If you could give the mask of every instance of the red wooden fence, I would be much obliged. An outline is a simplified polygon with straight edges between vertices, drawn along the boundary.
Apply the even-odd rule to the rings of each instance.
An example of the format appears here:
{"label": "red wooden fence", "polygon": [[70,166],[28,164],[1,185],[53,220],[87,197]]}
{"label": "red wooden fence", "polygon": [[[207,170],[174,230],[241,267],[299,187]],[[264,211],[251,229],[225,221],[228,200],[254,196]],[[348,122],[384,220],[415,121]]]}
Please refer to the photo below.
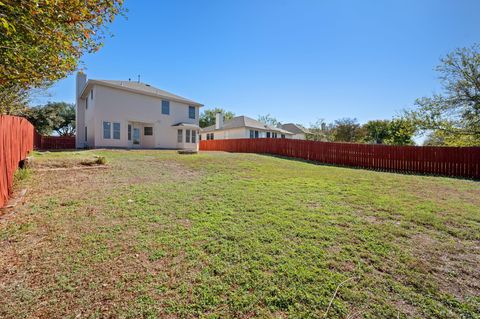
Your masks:
{"label": "red wooden fence", "polygon": [[271,154],[296,158],[330,164],[403,172],[411,172],[480,179],[480,147],[435,147],[401,146],[319,142],[288,139],[277,139],[264,138],[260,139],[201,140],[200,145],[200,150]]}
{"label": "red wooden fence", "polygon": [[34,136],[34,126],[24,118],[4,115],[0,115],[0,207],[2,207],[8,199],[11,189],[13,183],[13,179],[15,171],[19,166],[20,161],[26,158],[29,152],[33,150]]}
{"label": "red wooden fence", "polygon": [[42,136],[37,133],[35,135],[35,149],[42,150],[50,150],[71,149],[75,149],[75,137],[53,136]]}

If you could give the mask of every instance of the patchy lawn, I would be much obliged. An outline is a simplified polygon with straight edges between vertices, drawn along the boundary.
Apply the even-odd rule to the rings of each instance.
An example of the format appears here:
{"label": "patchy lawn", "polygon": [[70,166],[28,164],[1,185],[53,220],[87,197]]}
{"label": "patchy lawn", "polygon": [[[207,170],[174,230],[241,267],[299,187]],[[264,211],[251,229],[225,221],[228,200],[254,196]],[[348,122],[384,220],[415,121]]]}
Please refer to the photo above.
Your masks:
{"label": "patchy lawn", "polygon": [[[196,155],[181,155],[166,151],[97,151],[36,153],[35,169],[17,184],[17,188],[29,188],[24,203],[0,217],[0,318],[110,317],[131,318],[322,318],[480,318],[480,183],[465,180],[396,174],[315,165],[298,161],[251,154],[206,153]],[[94,159],[94,155],[105,156],[107,165],[83,165]]]}

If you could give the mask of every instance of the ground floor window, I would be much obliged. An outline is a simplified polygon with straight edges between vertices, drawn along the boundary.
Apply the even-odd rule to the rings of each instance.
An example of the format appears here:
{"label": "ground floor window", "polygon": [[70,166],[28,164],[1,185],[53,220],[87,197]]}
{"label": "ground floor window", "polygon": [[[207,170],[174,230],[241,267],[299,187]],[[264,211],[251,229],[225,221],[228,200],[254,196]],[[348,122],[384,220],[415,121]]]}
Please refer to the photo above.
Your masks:
{"label": "ground floor window", "polygon": [[111,122],[105,122],[104,120],[103,125],[103,138],[106,139],[110,139],[111,137]]}
{"label": "ground floor window", "polygon": [[256,130],[255,133],[255,138],[259,138],[259,131]]}
{"label": "ground floor window", "polygon": [[87,128],[85,125],[85,135],[84,133],[85,137],[84,135],[85,143],[87,140],[87,135],[88,137],[87,132]]}
{"label": "ground floor window", "polygon": [[270,132],[266,132],[266,137],[269,138],[271,137],[271,133]]}
{"label": "ground floor window", "polygon": [[144,136],[152,136],[153,134],[153,127],[144,127]]}
{"label": "ground floor window", "polygon": [[273,132],[272,135],[273,138],[277,138],[277,133],[275,132]]}
{"label": "ground floor window", "polygon": [[283,140],[285,138],[285,134],[282,134],[281,137]]}
{"label": "ground floor window", "polygon": [[214,140],[214,133],[207,133],[206,136],[206,140]]}
{"label": "ground floor window", "polygon": [[182,143],[183,141],[183,131],[182,129],[178,129],[177,132],[177,141],[178,143]]}
{"label": "ground floor window", "polygon": [[194,130],[192,130],[191,142],[194,143],[196,143],[196,131]]}
{"label": "ground floor window", "polygon": [[190,143],[190,130],[187,129],[186,132],[186,137],[185,141],[186,143]]}
{"label": "ground floor window", "polygon": [[128,141],[131,141],[132,137],[132,125],[129,124],[128,127]]}
{"label": "ground floor window", "polygon": [[120,123],[113,123],[113,138],[116,139],[120,139]]}

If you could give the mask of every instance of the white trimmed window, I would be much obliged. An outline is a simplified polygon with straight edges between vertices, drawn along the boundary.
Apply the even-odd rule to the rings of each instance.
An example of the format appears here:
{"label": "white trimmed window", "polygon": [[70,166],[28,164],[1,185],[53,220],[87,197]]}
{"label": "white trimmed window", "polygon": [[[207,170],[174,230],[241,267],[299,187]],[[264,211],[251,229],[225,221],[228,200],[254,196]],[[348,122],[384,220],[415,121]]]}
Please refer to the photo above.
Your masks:
{"label": "white trimmed window", "polygon": [[120,123],[115,123],[114,121],[113,126],[113,139],[120,139]]}
{"label": "white trimmed window", "polygon": [[183,141],[183,131],[182,129],[178,129],[177,132],[177,141],[178,143],[182,143]]}
{"label": "white trimmed window", "polygon": [[196,143],[196,131],[194,130],[192,130],[191,142],[194,143]]}
{"label": "white trimmed window", "polygon": [[103,138],[106,139],[111,139],[111,122],[108,122],[104,121],[103,124]]}
{"label": "white trimmed window", "polygon": [[170,113],[170,102],[167,100],[162,100],[162,114],[167,115],[171,114]]}

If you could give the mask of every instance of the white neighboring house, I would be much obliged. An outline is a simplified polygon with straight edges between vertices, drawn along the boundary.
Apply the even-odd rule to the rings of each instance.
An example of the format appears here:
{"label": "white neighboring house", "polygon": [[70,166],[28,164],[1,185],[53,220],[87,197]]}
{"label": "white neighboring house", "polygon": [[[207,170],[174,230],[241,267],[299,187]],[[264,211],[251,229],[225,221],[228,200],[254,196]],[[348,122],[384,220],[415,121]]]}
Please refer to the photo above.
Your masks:
{"label": "white neighboring house", "polygon": [[158,148],[198,150],[199,114],[199,110],[203,105],[199,103],[153,87],[145,83],[126,81],[94,80],[88,80],[84,73],[78,72],[76,79],[76,148],[88,147],[93,148]]}
{"label": "white neighboring house", "polygon": [[251,118],[244,116],[240,116],[224,121],[222,113],[216,113],[216,124],[200,130],[202,140],[234,139],[249,138],[292,138],[294,134],[280,128],[272,127]]}
{"label": "white neighboring house", "polygon": [[287,123],[285,124],[279,124],[278,127],[287,131],[294,133],[295,134],[291,137],[294,139],[306,140],[306,136],[309,132],[307,129],[297,124],[291,123]]}

